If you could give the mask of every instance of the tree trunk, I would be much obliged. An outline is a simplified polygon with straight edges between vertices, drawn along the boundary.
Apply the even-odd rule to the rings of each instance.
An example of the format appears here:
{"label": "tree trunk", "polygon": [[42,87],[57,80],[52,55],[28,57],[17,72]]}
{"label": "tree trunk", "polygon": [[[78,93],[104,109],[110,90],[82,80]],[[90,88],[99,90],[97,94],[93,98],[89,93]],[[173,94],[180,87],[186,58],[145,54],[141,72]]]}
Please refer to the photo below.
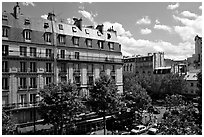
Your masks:
{"label": "tree trunk", "polygon": [[104,128],[104,135],[106,135],[106,117],[105,110],[103,116]]}

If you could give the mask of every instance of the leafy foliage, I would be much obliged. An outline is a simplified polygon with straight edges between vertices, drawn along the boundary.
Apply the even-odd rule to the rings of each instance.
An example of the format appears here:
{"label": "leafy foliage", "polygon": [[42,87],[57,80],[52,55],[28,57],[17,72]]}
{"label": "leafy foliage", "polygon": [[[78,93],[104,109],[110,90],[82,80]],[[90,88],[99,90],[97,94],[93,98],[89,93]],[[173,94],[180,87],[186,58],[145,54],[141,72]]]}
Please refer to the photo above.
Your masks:
{"label": "leafy foliage", "polygon": [[16,126],[15,125],[16,121],[10,111],[5,111],[3,108],[2,113],[2,134],[5,135],[10,135],[14,134],[14,133]]}
{"label": "leafy foliage", "polygon": [[55,129],[62,130],[60,127],[64,126],[62,125],[68,126],[73,125],[73,121],[74,121],[77,114],[81,113],[84,107],[84,106],[82,103],[81,99],[78,95],[78,90],[76,85],[69,82],[68,84],[60,83],[59,85],[53,84],[51,84],[46,87],[40,91],[40,94],[42,98],[42,100],[40,104],[40,108],[39,110],[42,117],[46,122],[54,125]]}

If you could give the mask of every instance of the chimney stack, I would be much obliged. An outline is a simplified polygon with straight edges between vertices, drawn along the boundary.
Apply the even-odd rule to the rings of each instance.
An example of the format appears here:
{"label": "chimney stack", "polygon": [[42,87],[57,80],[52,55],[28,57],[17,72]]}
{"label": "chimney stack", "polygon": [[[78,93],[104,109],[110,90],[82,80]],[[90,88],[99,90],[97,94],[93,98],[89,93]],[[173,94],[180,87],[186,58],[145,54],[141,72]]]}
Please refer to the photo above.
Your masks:
{"label": "chimney stack", "polygon": [[104,25],[102,23],[101,25],[97,25],[96,29],[98,29],[103,35],[103,29]]}
{"label": "chimney stack", "polygon": [[74,26],[75,24],[81,31],[82,29],[82,18],[78,19],[77,18],[73,18],[74,22]]}
{"label": "chimney stack", "polygon": [[55,21],[55,14],[50,12],[49,14],[48,12],[48,16],[47,19],[51,21]]}
{"label": "chimney stack", "polygon": [[13,11],[14,9],[14,16],[17,20],[19,18],[20,12],[20,7],[18,1],[16,4],[18,5],[14,6]]}

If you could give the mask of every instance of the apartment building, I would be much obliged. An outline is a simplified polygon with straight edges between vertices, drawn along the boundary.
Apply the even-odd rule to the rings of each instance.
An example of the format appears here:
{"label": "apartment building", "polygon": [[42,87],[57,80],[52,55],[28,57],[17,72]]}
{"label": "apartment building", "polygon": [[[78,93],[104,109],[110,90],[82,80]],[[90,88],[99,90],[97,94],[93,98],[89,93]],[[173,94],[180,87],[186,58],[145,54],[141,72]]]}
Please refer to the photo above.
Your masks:
{"label": "apartment building", "polygon": [[[10,105],[14,108],[19,108],[32,106],[32,104],[36,99],[36,95],[39,91],[42,88],[46,85],[52,83],[66,82],[70,81],[77,84],[79,89],[79,94],[82,96],[89,96],[88,88],[94,84],[95,79],[99,77],[100,73],[105,73],[111,76],[111,78],[115,80],[119,92],[123,92],[122,68],[123,64],[121,50],[121,46],[118,42],[116,32],[111,28],[105,32],[103,29],[103,25],[99,25],[95,28],[89,26],[85,27],[82,24],[82,19],[73,18],[75,24],[69,24],[62,21],[58,21],[54,13],[49,13],[47,19],[31,17],[27,17],[21,14],[18,2],[13,9],[14,13],[3,12],[2,15],[2,103],[4,107]],[[24,117],[22,121],[26,121]]]}
{"label": "apartment building", "polygon": [[163,67],[164,65],[164,54],[163,52],[160,52],[156,53],[148,53],[148,55],[146,56],[142,56],[138,55],[130,57],[127,57],[123,58],[124,62],[123,69],[123,74],[131,72],[137,74],[148,75],[152,75],[155,69],[159,67]]}

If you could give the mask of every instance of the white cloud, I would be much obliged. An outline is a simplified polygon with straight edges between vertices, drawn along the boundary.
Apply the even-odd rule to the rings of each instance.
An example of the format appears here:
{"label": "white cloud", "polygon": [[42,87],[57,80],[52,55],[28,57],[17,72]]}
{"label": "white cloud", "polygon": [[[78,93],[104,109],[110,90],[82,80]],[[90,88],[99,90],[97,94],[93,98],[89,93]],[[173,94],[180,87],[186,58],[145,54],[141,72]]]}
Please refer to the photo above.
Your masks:
{"label": "white cloud", "polygon": [[170,27],[166,25],[155,24],[154,29],[157,29],[160,30],[158,29],[163,30],[170,32],[172,31],[171,27]]}
{"label": "white cloud", "polygon": [[199,16],[193,20],[191,19],[178,17],[178,16],[173,15],[173,18],[177,21],[181,22],[183,24],[180,26],[174,26],[174,29],[176,33],[178,33],[183,40],[184,41],[193,41],[195,36],[197,35],[202,36],[202,16]]}
{"label": "white cloud", "polygon": [[46,19],[47,19],[48,15],[44,14],[46,15],[41,15],[41,18]]}
{"label": "white cloud", "polygon": [[23,6],[27,6],[32,5],[30,6],[34,6],[36,5],[32,2],[22,2]]}
{"label": "white cloud", "polygon": [[151,24],[151,21],[148,16],[147,16],[143,17],[143,18],[138,20],[136,23],[139,24]]}
{"label": "white cloud", "polygon": [[92,22],[95,27],[97,24],[94,19],[94,17],[98,16],[96,15],[98,14],[93,14],[91,11],[91,13],[87,11],[83,10],[79,10],[78,12],[80,13],[91,22]]}
{"label": "white cloud", "polygon": [[180,14],[183,15],[185,17],[192,17],[197,18],[195,17],[199,16],[194,13],[192,13],[189,11],[184,11]]}
{"label": "white cloud", "polygon": [[155,21],[156,24],[159,24],[160,22],[157,18]]}
{"label": "white cloud", "polygon": [[199,9],[202,10],[202,6],[203,5],[199,6]]}
{"label": "white cloud", "polygon": [[141,29],[140,33],[144,35],[146,34],[150,34],[152,31],[150,29],[146,28],[145,29]]}
{"label": "white cloud", "polygon": [[177,3],[173,5],[173,4],[167,6],[167,10],[168,9],[172,10],[175,9],[179,7],[179,3]]}

